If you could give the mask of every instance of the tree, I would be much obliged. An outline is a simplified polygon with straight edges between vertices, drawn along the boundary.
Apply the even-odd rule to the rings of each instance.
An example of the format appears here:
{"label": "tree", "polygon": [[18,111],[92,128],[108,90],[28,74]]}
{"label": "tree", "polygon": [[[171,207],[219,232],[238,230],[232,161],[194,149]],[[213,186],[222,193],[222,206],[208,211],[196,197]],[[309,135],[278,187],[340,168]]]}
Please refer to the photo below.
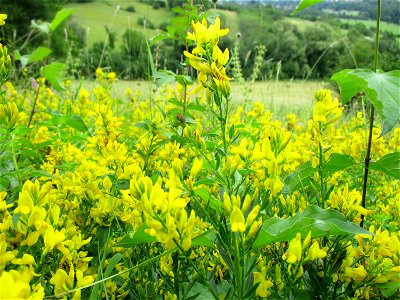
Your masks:
{"label": "tree", "polygon": [[52,19],[57,11],[61,8],[61,0],[0,0],[0,4],[1,12],[7,14],[7,26],[4,26],[4,39],[8,45],[14,42],[19,42],[20,44],[24,42],[24,37],[27,37],[29,32],[30,32],[31,20],[36,20],[47,21]]}

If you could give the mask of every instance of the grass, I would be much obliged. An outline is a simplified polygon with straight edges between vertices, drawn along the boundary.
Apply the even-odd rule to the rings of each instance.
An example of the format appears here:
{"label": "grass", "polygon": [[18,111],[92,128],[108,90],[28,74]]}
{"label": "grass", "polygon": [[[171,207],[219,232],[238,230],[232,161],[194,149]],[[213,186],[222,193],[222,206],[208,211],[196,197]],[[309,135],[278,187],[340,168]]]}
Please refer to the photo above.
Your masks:
{"label": "grass", "polygon": [[[129,28],[145,33],[149,37],[154,35],[157,30],[148,29],[137,23],[139,18],[145,18],[149,20],[158,28],[160,24],[173,17],[173,13],[164,8],[156,9],[146,4],[130,0],[124,0],[120,1],[116,0],[110,0],[106,1],[97,1],[90,3],[80,3],[68,4],[66,7],[75,9],[72,19],[79,23],[82,27],[87,29],[87,42],[89,46],[96,42],[106,41],[106,33],[105,26],[111,27],[111,31],[117,33],[117,43],[119,42],[122,34]],[[134,5],[136,12],[128,12],[124,9],[130,5]],[[116,9],[119,4],[120,8],[121,9],[117,10]]]}
{"label": "grass", "polygon": [[[149,37],[155,35],[160,25],[168,21],[175,16],[171,11],[165,8],[155,9],[151,6],[136,0],[113,0],[103,1],[100,0],[89,3],[75,3],[66,5],[66,7],[75,9],[72,20],[78,22],[82,27],[87,29],[87,43],[89,46],[96,42],[101,42],[106,40],[106,33],[105,26],[111,27],[112,32],[117,32],[117,44],[122,34],[129,28],[142,32]],[[225,24],[229,24],[230,31],[236,34],[239,30],[236,12],[222,10],[220,9],[211,9],[207,12],[211,15],[221,16],[225,20]],[[155,29],[144,28],[142,25],[138,25],[139,18],[146,18],[154,24]],[[130,5],[134,6],[136,11],[132,13],[125,10]],[[116,11],[116,6],[120,6],[120,10]]]}
{"label": "grass", "polygon": [[[389,23],[382,21],[380,23],[380,30],[383,31],[387,31],[397,35],[400,35],[400,25]],[[353,25],[357,23],[360,23],[364,24],[367,28],[375,28],[376,25],[376,21],[372,20],[363,20],[345,19],[338,19],[343,23]]]}
{"label": "grass", "polygon": [[290,17],[286,17],[285,20],[289,22],[296,27],[299,31],[304,33],[307,28],[310,27],[315,26],[316,24],[316,22],[311,21],[299,18]]}
{"label": "grass", "polygon": [[[280,81],[276,82],[262,81],[255,82],[253,86],[253,91],[249,97],[254,101],[261,101],[277,118],[282,119],[289,113],[295,113],[301,119],[308,120],[312,109],[314,92],[319,89],[326,87],[323,81],[299,81]],[[113,96],[119,99],[126,99],[125,92],[128,87],[134,91],[140,90],[140,99],[144,100],[151,95],[157,95],[157,89],[150,83],[146,81],[131,81],[119,80],[114,84],[112,92]],[[240,84],[232,81],[231,88],[232,102],[236,104],[244,104],[245,97],[241,90]],[[93,81],[87,80],[83,82],[82,86],[90,90],[97,84]],[[74,81],[73,88],[77,87],[79,83]]]}

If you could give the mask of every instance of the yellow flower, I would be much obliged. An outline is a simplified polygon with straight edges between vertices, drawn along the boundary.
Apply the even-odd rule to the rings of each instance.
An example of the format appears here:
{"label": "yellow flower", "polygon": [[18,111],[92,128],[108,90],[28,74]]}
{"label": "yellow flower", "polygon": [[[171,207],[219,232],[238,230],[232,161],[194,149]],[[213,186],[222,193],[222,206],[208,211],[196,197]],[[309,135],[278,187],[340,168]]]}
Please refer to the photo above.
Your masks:
{"label": "yellow flower", "polygon": [[325,250],[324,249],[320,249],[318,244],[315,240],[311,246],[308,251],[308,254],[305,260],[314,260],[318,258],[324,258],[327,254]]}
{"label": "yellow flower", "polygon": [[62,269],[58,269],[54,275],[50,280],[50,284],[54,285],[54,293],[55,295],[60,294],[64,292],[66,292],[70,290],[74,287],[74,269],[72,265],[71,264],[69,274],[68,274]]}
{"label": "yellow flower", "polygon": [[0,299],[26,299],[29,297],[31,289],[30,288],[29,281],[27,282],[23,281],[24,278],[20,276],[19,272],[15,270],[8,271],[3,271],[0,277]]}
{"label": "yellow flower", "polygon": [[287,251],[282,257],[282,259],[287,261],[287,263],[292,264],[296,263],[301,261],[302,253],[301,236],[298,232],[296,236],[296,237],[290,241],[288,250]]}
{"label": "yellow flower", "polygon": [[345,274],[349,279],[353,279],[356,283],[360,283],[368,274],[366,270],[365,270],[363,266],[359,266],[354,268],[348,267],[345,268]]}
{"label": "yellow flower", "polygon": [[0,26],[1,26],[5,25],[5,21],[4,21],[7,17],[7,15],[5,14],[0,14]]}
{"label": "yellow flower", "polygon": [[62,243],[65,239],[65,233],[64,235],[65,230],[64,228],[60,231],[56,230],[51,226],[49,226],[45,233],[43,238],[44,240],[45,245],[45,249],[43,251],[44,254],[50,252],[58,245]]}
{"label": "yellow flower", "polygon": [[231,228],[232,232],[244,232],[246,228],[245,223],[245,219],[243,214],[241,210],[236,206],[234,206],[232,212],[230,216]]}
{"label": "yellow flower", "polygon": [[193,164],[190,173],[190,177],[195,178],[196,176],[201,170],[203,166],[203,160],[196,157],[193,162]]}

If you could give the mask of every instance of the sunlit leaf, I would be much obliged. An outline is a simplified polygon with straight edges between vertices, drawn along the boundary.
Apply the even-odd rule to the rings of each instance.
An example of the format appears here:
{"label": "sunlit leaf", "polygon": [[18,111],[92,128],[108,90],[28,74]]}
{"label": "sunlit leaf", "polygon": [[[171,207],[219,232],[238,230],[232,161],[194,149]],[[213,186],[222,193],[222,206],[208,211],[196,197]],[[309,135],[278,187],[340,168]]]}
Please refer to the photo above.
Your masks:
{"label": "sunlit leaf", "polygon": [[294,15],[303,10],[309,7],[319,3],[325,0],[301,0],[299,4],[295,10],[290,14],[293,15]]}
{"label": "sunlit leaf", "polygon": [[115,247],[130,248],[134,246],[139,244],[156,242],[157,240],[155,237],[151,236],[144,230],[148,228],[146,225],[142,225],[132,236],[128,234],[120,241],[114,245]]}
{"label": "sunlit leaf", "polygon": [[60,91],[64,89],[62,85],[62,77],[61,77],[63,69],[64,69],[65,65],[61,63],[55,62],[52,63],[42,68],[42,76],[46,78],[55,90]]}
{"label": "sunlit leaf", "polygon": [[369,166],[371,170],[381,171],[382,172],[389,176],[393,177],[400,180],[400,152],[396,152],[392,153],[389,153],[384,156],[379,160],[375,162],[371,162]]}
{"label": "sunlit leaf", "polygon": [[351,156],[345,154],[333,153],[330,157],[328,161],[323,165],[322,171],[325,172],[331,173],[331,174],[345,169],[355,165],[356,163],[355,159]]}
{"label": "sunlit leaf", "polygon": [[343,104],[347,103],[354,96],[359,93],[364,92],[367,97],[375,108],[379,115],[382,119],[383,123],[382,135],[388,132],[399,122],[400,116],[400,70],[397,70],[385,73],[377,73],[370,70],[362,69],[346,69],[333,75],[331,79],[337,82],[340,88]]}
{"label": "sunlit leaf", "polygon": [[62,23],[71,16],[74,10],[72,9],[63,8],[57,12],[55,17],[52,21],[49,27],[49,28],[51,31],[55,31],[61,23]]}
{"label": "sunlit leaf", "polygon": [[353,235],[358,234],[370,234],[368,231],[347,220],[341,213],[333,209],[323,209],[317,206],[310,206],[303,211],[298,213],[292,218],[286,219],[276,218],[276,217],[266,220],[263,224],[259,234],[254,243],[253,247],[261,247],[273,243],[284,241],[291,241],[299,232],[304,238],[311,230],[312,238],[324,237],[332,235],[337,236]]}
{"label": "sunlit leaf", "polygon": [[295,172],[287,177],[285,181],[287,182],[286,187],[287,192],[292,193],[298,190],[306,187],[310,185],[311,184],[310,177],[316,170],[316,168],[312,168],[311,161],[308,161],[297,168]]}

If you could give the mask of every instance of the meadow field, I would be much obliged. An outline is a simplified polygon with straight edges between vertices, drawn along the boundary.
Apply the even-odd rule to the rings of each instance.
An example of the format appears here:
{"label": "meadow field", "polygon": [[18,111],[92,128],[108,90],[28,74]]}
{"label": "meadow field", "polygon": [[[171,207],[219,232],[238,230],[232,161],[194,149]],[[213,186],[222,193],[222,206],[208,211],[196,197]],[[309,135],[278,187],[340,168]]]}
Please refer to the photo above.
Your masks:
{"label": "meadow field", "polygon": [[[340,299],[400,299],[400,70],[378,71],[379,30],[375,35],[374,69],[344,69],[316,80],[280,80],[278,70],[275,80],[257,81],[258,77],[267,67],[262,46],[257,46],[250,76],[245,76],[237,53],[221,45],[229,32],[229,19],[225,28],[218,16],[208,18],[190,5],[178,9],[187,30],[179,36],[178,29],[170,27],[160,38],[181,42],[179,68],[174,71],[156,69],[150,44],[145,49],[148,81],[126,80],[102,60],[105,47],[101,51],[100,66],[92,64],[93,74],[86,79],[65,71],[74,57],[70,51],[65,63],[51,58],[50,37],[73,14],[71,9],[61,9],[50,23],[39,26],[42,36],[47,31],[50,38],[26,55],[9,51],[14,45],[0,44],[0,299],[153,299],[157,300]],[[122,30],[129,14],[124,10],[132,1],[119,1],[120,7],[115,13],[113,1],[95,1],[102,18],[83,4],[69,4],[82,19],[85,14],[96,21],[85,20],[87,27],[109,20],[115,30]],[[7,15],[0,12],[0,27],[8,26]],[[135,0],[135,9],[146,10],[149,6]],[[89,44],[105,37],[95,34],[88,37]],[[235,19],[235,13],[227,12],[227,18]],[[288,33],[289,40],[295,40],[295,34]]]}

